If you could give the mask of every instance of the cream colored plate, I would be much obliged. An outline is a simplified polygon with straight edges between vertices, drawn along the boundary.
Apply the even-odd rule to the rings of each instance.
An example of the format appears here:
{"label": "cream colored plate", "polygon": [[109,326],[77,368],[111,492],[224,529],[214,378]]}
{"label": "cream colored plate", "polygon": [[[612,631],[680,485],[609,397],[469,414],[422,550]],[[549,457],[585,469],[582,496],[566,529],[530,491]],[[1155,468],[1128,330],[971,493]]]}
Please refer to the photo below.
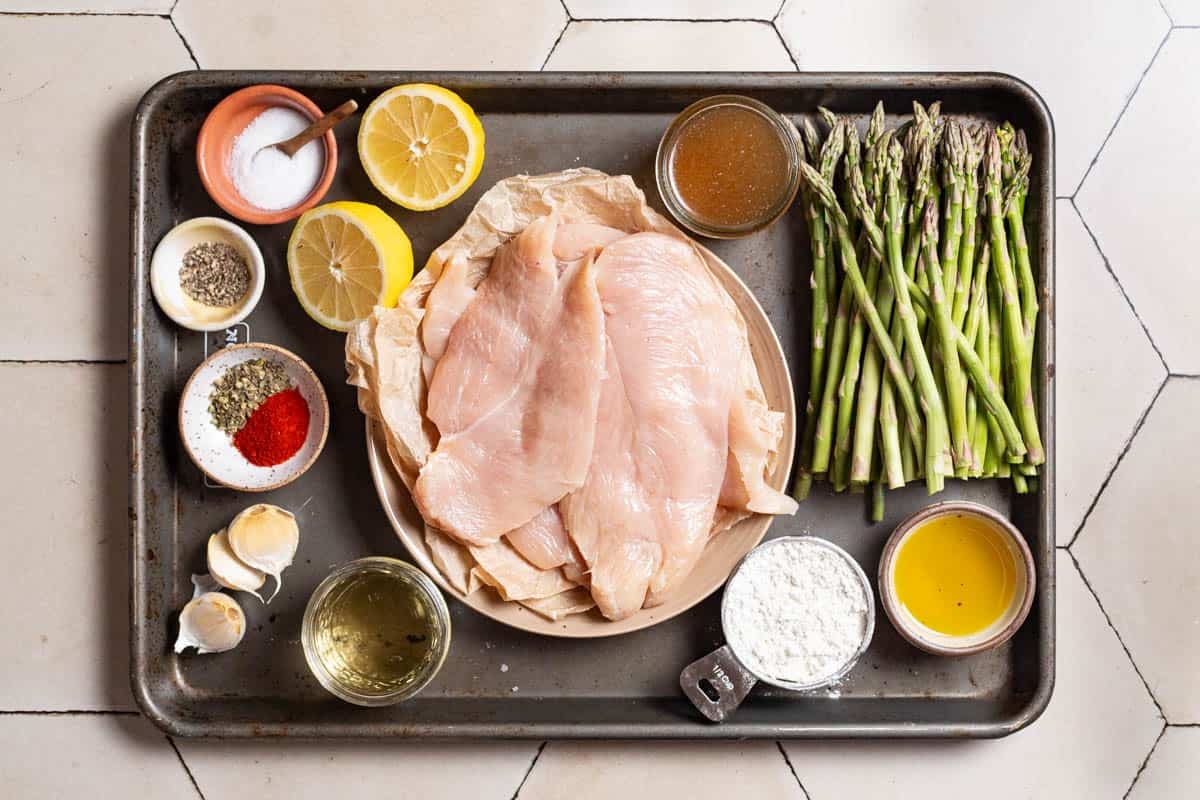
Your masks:
{"label": "cream colored plate", "polygon": [[[368,419],[366,435],[372,477],[389,520],[414,562],[433,578],[446,593],[496,621],[512,627],[544,635],[575,638],[604,637],[641,630],[678,615],[705,599],[721,586],[742,557],[762,540],[771,522],[771,516],[754,515],[713,538],[692,574],[672,593],[667,603],[651,608],[644,608],[622,621],[608,621],[596,610],[552,622],[514,602],[505,602],[487,586],[467,596],[451,587],[431,560],[424,538],[424,524],[407,490],[387,456],[382,430]],[[784,429],[777,464],[768,481],[771,486],[783,489],[794,457],[795,429],[795,402],[789,370],[779,341],[761,305],[735,272],[707,250],[702,248],[711,269],[736,303],[746,321],[749,340],[769,407],[785,413]]]}

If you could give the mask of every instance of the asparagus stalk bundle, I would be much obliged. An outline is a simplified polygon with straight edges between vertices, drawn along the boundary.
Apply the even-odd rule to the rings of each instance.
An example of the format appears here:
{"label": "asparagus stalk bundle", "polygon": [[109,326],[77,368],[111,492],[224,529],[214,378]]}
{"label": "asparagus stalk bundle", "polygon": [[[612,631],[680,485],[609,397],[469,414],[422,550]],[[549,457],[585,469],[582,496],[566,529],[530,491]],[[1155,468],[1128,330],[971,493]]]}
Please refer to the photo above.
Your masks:
{"label": "asparagus stalk bundle", "polygon": [[914,103],[912,120],[887,131],[882,104],[876,106],[861,142],[854,121],[820,108],[824,138],[810,120],[801,125],[803,187],[800,196],[812,246],[812,319],[809,385],[794,495],[805,500],[815,481],[827,480],[836,491],[866,492],[870,519],[882,520],[885,491],[921,479],[930,495],[943,490],[946,478],[1010,477],[1017,492],[1029,491],[1045,458],[1037,418],[1032,369],[1039,305],[1024,216],[1032,158],[1023,133],[1009,126],[970,126],[944,116],[937,102],[927,109]]}

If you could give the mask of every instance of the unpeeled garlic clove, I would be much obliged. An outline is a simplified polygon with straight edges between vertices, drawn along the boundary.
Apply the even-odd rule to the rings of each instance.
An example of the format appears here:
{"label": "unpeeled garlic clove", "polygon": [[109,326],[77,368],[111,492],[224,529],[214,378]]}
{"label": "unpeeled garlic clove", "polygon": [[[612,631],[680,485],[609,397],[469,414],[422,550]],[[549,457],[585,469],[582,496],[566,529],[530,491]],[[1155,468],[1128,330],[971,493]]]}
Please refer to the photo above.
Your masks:
{"label": "unpeeled garlic clove", "polygon": [[228,542],[235,556],[246,565],[276,579],[275,590],[266,602],[270,602],[282,587],[281,572],[293,562],[299,544],[299,528],[294,516],[289,512],[271,504],[256,504],[245,509],[235,517],[228,527]]}
{"label": "unpeeled garlic clove", "polygon": [[246,628],[246,619],[243,611],[235,599],[216,591],[201,592],[202,585],[193,576],[198,595],[188,602],[180,613],[180,630],[174,647],[175,653],[180,653],[188,647],[195,647],[199,654],[226,652],[237,646],[242,639]]}
{"label": "unpeeled garlic clove", "polygon": [[265,573],[246,564],[237,557],[230,546],[227,529],[223,529],[210,536],[207,548],[207,565],[212,578],[221,586],[229,589],[250,592],[262,602],[263,598],[257,593],[265,582]]}

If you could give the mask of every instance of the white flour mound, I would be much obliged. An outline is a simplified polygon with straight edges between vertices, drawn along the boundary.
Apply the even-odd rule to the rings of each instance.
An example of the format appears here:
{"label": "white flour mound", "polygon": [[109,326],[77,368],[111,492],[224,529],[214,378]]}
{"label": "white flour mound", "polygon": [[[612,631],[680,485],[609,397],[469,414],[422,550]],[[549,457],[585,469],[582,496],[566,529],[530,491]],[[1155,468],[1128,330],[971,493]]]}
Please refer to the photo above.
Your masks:
{"label": "white flour mound", "polygon": [[800,684],[811,684],[836,674],[854,657],[865,637],[868,625],[868,601],[858,574],[840,554],[816,542],[801,539],[769,545],[749,558],[727,587],[724,602],[724,632],[733,651],[748,669],[760,676]]}

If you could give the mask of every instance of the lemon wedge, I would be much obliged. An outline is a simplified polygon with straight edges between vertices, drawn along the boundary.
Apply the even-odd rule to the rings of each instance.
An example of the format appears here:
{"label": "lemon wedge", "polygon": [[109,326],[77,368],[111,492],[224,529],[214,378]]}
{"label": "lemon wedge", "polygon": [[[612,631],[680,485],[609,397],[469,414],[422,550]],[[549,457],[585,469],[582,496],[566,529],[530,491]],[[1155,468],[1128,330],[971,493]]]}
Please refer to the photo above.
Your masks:
{"label": "lemon wedge", "polygon": [[414,273],[411,242],[400,226],[383,210],[367,203],[340,201],[318,206],[304,213],[297,222],[288,243],[287,258],[292,287],[301,305],[312,319],[330,329],[345,331],[370,314],[374,306],[393,307]]}
{"label": "lemon wedge", "polygon": [[406,84],[387,90],[371,103],[363,115],[358,136],[358,153],[367,175],[377,189],[394,202],[410,210],[423,211],[443,207],[462,195],[478,177],[484,160],[484,133],[482,125],[471,107],[452,91],[432,84]]}

